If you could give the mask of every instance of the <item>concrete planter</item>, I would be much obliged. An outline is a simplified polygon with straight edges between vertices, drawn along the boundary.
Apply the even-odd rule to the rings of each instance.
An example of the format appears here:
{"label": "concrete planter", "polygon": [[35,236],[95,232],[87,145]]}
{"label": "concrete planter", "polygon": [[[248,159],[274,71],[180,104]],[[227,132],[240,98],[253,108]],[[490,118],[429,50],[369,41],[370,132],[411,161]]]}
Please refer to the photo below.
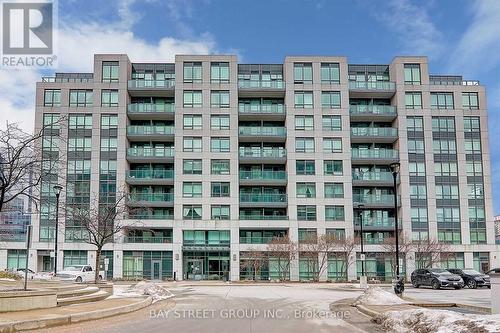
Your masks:
{"label": "concrete planter", "polygon": [[37,309],[57,307],[57,298],[56,291],[46,290],[37,290],[35,291],[18,291],[0,292],[0,312],[7,312],[28,310]]}

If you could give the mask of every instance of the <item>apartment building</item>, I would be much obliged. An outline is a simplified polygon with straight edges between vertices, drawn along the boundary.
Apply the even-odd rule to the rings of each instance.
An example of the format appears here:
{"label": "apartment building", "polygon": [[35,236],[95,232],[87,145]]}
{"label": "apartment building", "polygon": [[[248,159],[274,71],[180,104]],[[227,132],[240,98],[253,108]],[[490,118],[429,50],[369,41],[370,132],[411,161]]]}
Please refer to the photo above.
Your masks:
{"label": "apartment building", "polygon": [[[257,275],[248,263],[255,251],[266,252],[270,238],[286,235],[296,242],[327,233],[346,238],[360,235],[363,227],[366,275],[373,278],[391,279],[392,256],[382,244],[394,235],[394,195],[397,195],[398,219],[404,234],[415,241],[431,238],[450,245],[440,265],[444,267],[473,267],[477,269],[500,265],[495,241],[485,88],[476,81],[464,81],[461,76],[429,75],[427,57],[397,57],[388,65],[349,64],[346,57],[310,56],[288,56],[282,64],[239,64],[235,55],[177,55],[174,63],[132,63],[125,54],[94,55],[94,73],[58,73],[37,83],[36,130],[64,115],[68,126],[58,123],[48,129],[43,141],[43,153],[49,158],[61,157],[61,174],[66,175],[60,202],[86,205],[97,196],[103,205],[116,199],[117,188],[130,192],[126,204],[132,209],[122,222],[128,227],[106,248],[102,256],[109,261],[107,276],[116,278],[241,280],[250,278],[277,279],[276,259],[268,253]],[[41,187],[42,211],[34,220],[34,245],[28,254],[30,267],[37,271],[50,269],[54,246],[55,198],[52,186],[61,182],[57,173],[45,179]],[[81,242],[82,230],[63,215],[64,226],[59,229],[58,267],[95,262],[95,248]],[[301,253],[290,263],[289,278],[294,281],[311,279],[314,273]],[[320,280],[337,280],[341,275],[341,256],[332,252]],[[11,256],[23,254],[23,242],[10,242],[0,253],[0,267],[4,267]],[[406,253],[401,268],[410,275],[423,253]],[[349,280],[361,275],[360,248],[356,249],[356,264],[349,267]],[[390,164],[400,162],[395,194]]]}

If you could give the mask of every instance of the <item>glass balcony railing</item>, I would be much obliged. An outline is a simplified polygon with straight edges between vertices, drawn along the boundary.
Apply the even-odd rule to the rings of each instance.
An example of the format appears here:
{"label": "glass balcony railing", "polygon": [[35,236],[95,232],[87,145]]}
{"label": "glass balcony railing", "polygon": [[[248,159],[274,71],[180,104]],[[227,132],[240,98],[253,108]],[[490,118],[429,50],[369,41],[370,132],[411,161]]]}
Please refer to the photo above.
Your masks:
{"label": "glass balcony railing", "polygon": [[242,157],[268,158],[282,158],[286,157],[286,149],[284,148],[273,148],[267,147],[269,148],[251,147],[240,147],[239,150],[239,156]]}
{"label": "glass balcony railing", "polygon": [[139,113],[144,112],[142,113],[157,112],[167,112],[173,113],[175,110],[175,105],[172,103],[161,104],[149,103],[131,103],[133,104],[128,104],[127,109],[129,113]]}
{"label": "glass balcony railing", "polygon": [[172,170],[131,170],[127,171],[127,178],[132,179],[173,179],[174,175],[174,171]]}
{"label": "glass balcony railing", "polygon": [[350,105],[349,110],[350,110],[350,114],[357,115],[367,114],[374,115],[378,114],[379,115],[396,115],[396,107],[388,105]]}
{"label": "glass balcony railing", "polygon": [[184,239],[183,241],[183,245],[192,246],[229,246],[231,241],[227,240],[198,240]]}
{"label": "glass balcony railing", "polygon": [[266,171],[260,170],[246,171],[240,170],[239,175],[240,173],[240,179],[245,180],[243,179],[252,180],[286,180],[287,176],[287,175],[286,171]]}
{"label": "glass balcony railing", "polygon": [[353,180],[368,181],[393,181],[393,176],[391,172],[359,172],[353,171],[352,178]]}
{"label": "glass balcony railing", "polygon": [[400,156],[399,155],[397,150],[389,149],[359,149],[355,148],[351,150],[352,158],[355,159],[396,159]]}
{"label": "glass balcony railing", "polygon": [[[394,195],[390,194],[353,194],[353,202],[357,203],[370,204],[382,204],[393,205],[394,203]],[[400,201],[400,199],[398,195],[398,204]]]}
{"label": "glass balcony railing", "polygon": [[256,136],[286,136],[286,128],[284,127],[274,127],[250,126],[247,126],[243,127],[239,127],[239,135]]}
{"label": "glass balcony railing", "polygon": [[150,220],[172,220],[174,219],[174,215],[172,214],[131,214],[129,217],[129,219],[133,219]]}
{"label": "glass balcony railing", "polygon": [[161,237],[156,236],[152,237],[136,236],[125,236],[123,242],[126,243],[172,243],[172,237]]}
{"label": "glass balcony railing", "polygon": [[243,214],[245,215],[240,215],[239,218],[241,220],[288,220],[288,216],[282,215],[266,215],[252,214],[254,215],[248,214]]}
{"label": "glass balcony railing", "polygon": [[127,127],[127,134],[130,135],[170,135],[174,134],[174,126],[148,126],[136,125],[132,125]]}
{"label": "glass balcony railing", "polygon": [[173,202],[173,193],[131,193],[129,196],[129,200],[135,202],[143,201],[150,202]]}
{"label": "glass balcony railing", "polygon": [[259,80],[239,80],[238,83],[238,87],[244,89],[246,88],[251,89],[263,88],[264,89],[284,89],[285,87],[285,82],[281,80],[271,80],[267,81]]}
{"label": "glass balcony railing", "polygon": [[252,194],[240,193],[240,202],[245,202],[266,203],[286,203],[287,201],[287,194]]}
{"label": "glass balcony railing", "polygon": [[239,107],[239,112],[242,113],[284,113],[285,111],[285,105],[283,104],[240,104]]}
{"label": "glass balcony railing", "polygon": [[145,80],[133,79],[128,81],[128,88],[131,89],[137,88],[141,89],[150,88],[170,88],[174,87],[175,83],[175,79],[161,80]]}
{"label": "glass balcony railing", "polygon": [[[378,219],[372,218],[363,218],[363,227],[376,227],[385,228],[394,227],[394,223],[395,219],[393,218]],[[360,226],[361,219],[359,218],[355,218],[354,221],[354,225],[358,227]]]}
{"label": "glass balcony railing", "polygon": [[383,137],[397,137],[399,131],[395,128],[385,127],[351,127],[351,136],[358,137],[368,137],[372,136]]}
{"label": "glass balcony railing", "polygon": [[275,237],[279,237],[277,236],[257,236],[253,237],[240,237],[240,244],[267,244],[271,242]]}
{"label": "glass balcony railing", "polygon": [[358,90],[388,90],[392,91],[395,90],[395,84],[394,82],[386,81],[373,81],[375,82],[367,81],[349,81],[349,89]]}
{"label": "glass balcony railing", "polygon": [[156,147],[158,148],[152,147],[143,147],[139,148],[128,148],[127,152],[127,156],[134,157],[173,157],[174,155],[174,148],[172,147]]}
{"label": "glass balcony railing", "polygon": [[364,244],[368,244],[372,245],[383,244],[386,240],[388,238],[383,238],[373,237],[375,238],[369,237],[365,237],[364,240]]}

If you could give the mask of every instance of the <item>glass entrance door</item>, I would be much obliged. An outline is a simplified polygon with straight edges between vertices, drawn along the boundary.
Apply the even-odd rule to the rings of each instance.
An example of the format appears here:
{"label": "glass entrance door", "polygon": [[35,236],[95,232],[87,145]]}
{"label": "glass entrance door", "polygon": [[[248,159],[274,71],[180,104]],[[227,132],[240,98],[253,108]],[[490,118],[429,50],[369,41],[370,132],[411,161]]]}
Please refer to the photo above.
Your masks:
{"label": "glass entrance door", "polygon": [[161,268],[161,261],[159,260],[152,260],[152,270],[151,275],[152,273],[151,279],[154,280],[160,280],[162,279]]}
{"label": "glass entrance door", "polygon": [[202,280],[203,278],[203,260],[201,259],[191,259],[187,261],[187,267],[186,278],[189,280]]}

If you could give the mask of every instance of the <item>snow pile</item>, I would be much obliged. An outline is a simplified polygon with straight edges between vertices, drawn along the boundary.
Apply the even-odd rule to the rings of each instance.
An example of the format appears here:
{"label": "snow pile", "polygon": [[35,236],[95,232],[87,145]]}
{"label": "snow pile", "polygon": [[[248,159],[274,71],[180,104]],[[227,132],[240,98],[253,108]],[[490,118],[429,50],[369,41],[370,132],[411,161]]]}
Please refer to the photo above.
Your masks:
{"label": "snow pile", "polygon": [[466,314],[445,310],[415,309],[417,310],[392,311],[381,315],[375,318],[376,322],[389,332],[407,333],[414,332],[458,333],[467,332],[475,332],[479,333],[494,332],[500,332],[500,315],[488,315]]}
{"label": "snow pile", "polygon": [[386,291],[379,287],[370,286],[366,289],[362,295],[358,297],[354,303],[354,305],[383,305],[404,304],[410,303],[400,298],[393,293]]}
{"label": "snow pile", "polygon": [[111,298],[136,297],[141,297],[145,295],[152,297],[154,303],[161,300],[167,299],[174,296],[170,291],[157,283],[141,281],[134,285],[130,286],[123,286],[123,287],[115,285],[113,295]]}
{"label": "snow pile", "polygon": [[0,278],[0,281],[14,282],[17,280],[10,278]]}

